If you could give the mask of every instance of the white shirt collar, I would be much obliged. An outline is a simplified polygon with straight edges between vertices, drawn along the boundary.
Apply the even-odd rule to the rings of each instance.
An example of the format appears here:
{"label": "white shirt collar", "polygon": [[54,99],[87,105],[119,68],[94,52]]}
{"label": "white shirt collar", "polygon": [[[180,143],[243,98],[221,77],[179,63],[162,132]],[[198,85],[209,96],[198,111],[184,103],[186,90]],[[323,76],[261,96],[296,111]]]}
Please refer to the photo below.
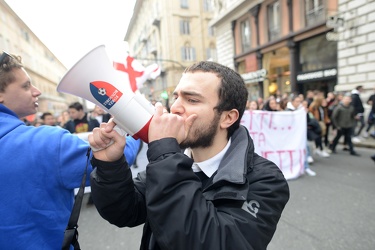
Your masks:
{"label": "white shirt collar", "polygon": [[[227,151],[231,144],[231,139],[230,137],[227,144],[222,151],[221,151],[216,155],[209,159],[202,162],[194,162],[192,166],[192,168],[194,172],[198,172],[202,171],[210,178],[217,170],[223,157]],[[185,149],[184,154],[191,158],[191,150],[192,149],[189,148]]]}

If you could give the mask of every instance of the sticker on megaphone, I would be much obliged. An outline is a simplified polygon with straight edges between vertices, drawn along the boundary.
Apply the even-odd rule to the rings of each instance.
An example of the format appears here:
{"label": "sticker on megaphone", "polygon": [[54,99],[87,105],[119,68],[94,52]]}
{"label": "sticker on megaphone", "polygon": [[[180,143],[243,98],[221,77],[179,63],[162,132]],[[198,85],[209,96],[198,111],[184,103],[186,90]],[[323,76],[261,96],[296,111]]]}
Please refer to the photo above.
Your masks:
{"label": "sticker on megaphone", "polygon": [[154,108],[152,104],[139,94],[129,91],[124,93],[109,83],[104,81],[96,81],[90,83],[90,91],[95,100],[114,117],[114,121],[118,126],[136,139],[140,139],[148,144],[148,127],[152,117]]}
{"label": "sticker on megaphone", "polygon": [[75,95],[85,99],[99,106],[116,118],[114,120],[118,126],[128,134],[147,143],[148,143],[148,127],[154,113],[154,107],[148,100],[139,93],[134,93],[129,86],[129,82],[128,75],[113,68],[113,61],[109,59],[105,46],[101,45],[91,51],[78,61],[65,75],[60,82],[57,88],[58,92],[63,92]]}

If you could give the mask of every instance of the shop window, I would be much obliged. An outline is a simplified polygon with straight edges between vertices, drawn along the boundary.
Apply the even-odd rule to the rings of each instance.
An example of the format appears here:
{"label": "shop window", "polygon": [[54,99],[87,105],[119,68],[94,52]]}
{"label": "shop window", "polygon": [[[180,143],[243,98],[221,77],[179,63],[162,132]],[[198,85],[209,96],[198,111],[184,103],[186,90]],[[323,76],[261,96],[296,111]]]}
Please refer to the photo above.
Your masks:
{"label": "shop window", "polygon": [[242,53],[243,53],[249,50],[251,46],[251,39],[250,24],[249,20],[245,20],[240,23],[241,35],[241,45]]}
{"label": "shop window", "polygon": [[280,5],[279,1],[277,1],[273,3],[269,5],[268,5],[267,9],[268,27],[268,33],[269,41],[275,40],[276,39],[280,37],[280,26],[281,22],[280,13]]}
{"label": "shop window", "polygon": [[310,26],[318,23],[324,20],[325,20],[323,1],[324,0],[305,0],[305,12],[306,26]]}
{"label": "shop window", "polygon": [[267,71],[267,75],[264,81],[264,96],[274,95],[278,93],[282,94],[291,92],[290,73],[290,56],[288,47],[284,47],[279,49],[263,54],[263,68]]}
{"label": "shop window", "polygon": [[324,35],[320,35],[313,38],[305,40],[300,43],[300,56],[299,60],[300,64],[300,71],[305,72],[313,71],[322,69],[333,68],[337,67],[337,41],[328,41]]}
{"label": "shop window", "polygon": [[188,20],[180,20],[180,34],[182,34],[189,35],[190,33],[190,24]]}

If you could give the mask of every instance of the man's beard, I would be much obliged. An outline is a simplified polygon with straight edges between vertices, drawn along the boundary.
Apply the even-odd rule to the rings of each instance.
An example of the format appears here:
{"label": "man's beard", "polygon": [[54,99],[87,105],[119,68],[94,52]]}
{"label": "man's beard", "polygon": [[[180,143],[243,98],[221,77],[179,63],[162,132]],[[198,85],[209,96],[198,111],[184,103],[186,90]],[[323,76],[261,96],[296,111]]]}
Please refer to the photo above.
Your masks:
{"label": "man's beard", "polygon": [[183,148],[196,148],[200,147],[205,148],[212,146],[215,137],[217,133],[217,129],[220,119],[220,115],[216,112],[215,111],[215,116],[207,128],[200,127],[196,129],[192,135],[189,135],[189,137],[193,137],[191,139],[187,138],[187,139],[180,143],[180,147]]}

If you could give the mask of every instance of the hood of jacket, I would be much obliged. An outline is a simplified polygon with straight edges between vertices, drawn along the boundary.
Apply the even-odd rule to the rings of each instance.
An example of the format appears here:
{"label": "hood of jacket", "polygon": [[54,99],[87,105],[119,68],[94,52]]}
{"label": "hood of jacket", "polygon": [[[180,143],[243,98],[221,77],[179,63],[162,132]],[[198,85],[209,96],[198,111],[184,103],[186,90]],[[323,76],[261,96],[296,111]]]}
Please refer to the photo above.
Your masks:
{"label": "hood of jacket", "polygon": [[24,122],[20,120],[16,114],[17,113],[15,113],[2,104],[0,104],[0,128],[1,126],[0,134],[0,138],[4,137],[4,136],[17,127],[23,124],[24,124]]}
{"label": "hood of jacket", "polygon": [[[234,133],[231,138],[232,141],[230,146],[223,158],[220,164],[211,184],[206,187],[203,193],[208,200],[213,200],[221,198],[228,198],[242,200],[246,200],[248,189],[248,185],[242,185],[246,183],[247,173],[252,171],[253,163],[254,145],[248,131],[244,126],[241,125]],[[232,185],[223,184],[229,182],[235,185]],[[230,195],[227,197],[223,197],[223,194]],[[221,189],[219,193],[217,189]]]}

